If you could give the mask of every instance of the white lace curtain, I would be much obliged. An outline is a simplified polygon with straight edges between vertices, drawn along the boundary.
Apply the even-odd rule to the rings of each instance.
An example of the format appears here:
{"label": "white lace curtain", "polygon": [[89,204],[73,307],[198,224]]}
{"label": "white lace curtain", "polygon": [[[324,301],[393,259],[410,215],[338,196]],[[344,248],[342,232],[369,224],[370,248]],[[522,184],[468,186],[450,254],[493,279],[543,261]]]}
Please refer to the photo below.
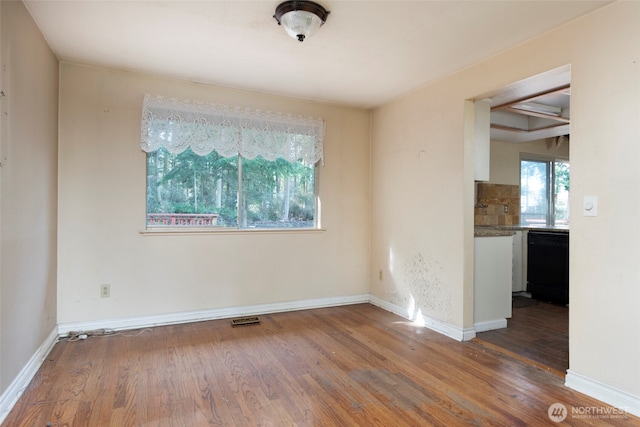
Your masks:
{"label": "white lace curtain", "polygon": [[146,152],[153,152],[163,147],[171,153],[178,154],[189,148],[198,155],[206,155],[214,150],[223,157],[232,157],[238,154],[249,159],[260,156],[272,162],[280,157],[288,161],[302,161],[307,164],[313,164],[323,159],[324,121],[320,119],[232,107],[208,103],[180,100],[159,96],[145,95],[143,105],[141,131],[141,149]]}

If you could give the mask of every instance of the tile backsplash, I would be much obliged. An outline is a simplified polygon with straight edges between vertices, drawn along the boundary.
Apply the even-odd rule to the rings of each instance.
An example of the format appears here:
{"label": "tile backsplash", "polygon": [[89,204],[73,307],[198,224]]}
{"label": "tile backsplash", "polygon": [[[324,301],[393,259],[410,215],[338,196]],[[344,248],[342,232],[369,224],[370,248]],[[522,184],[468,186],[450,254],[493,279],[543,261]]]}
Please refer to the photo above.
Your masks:
{"label": "tile backsplash", "polygon": [[476,196],[476,204],[474,210],[474,225],[518,225],[520,222],[520,193],[519,186],[515,185],[492,184],[479,182],[481,183],[477,183]]}

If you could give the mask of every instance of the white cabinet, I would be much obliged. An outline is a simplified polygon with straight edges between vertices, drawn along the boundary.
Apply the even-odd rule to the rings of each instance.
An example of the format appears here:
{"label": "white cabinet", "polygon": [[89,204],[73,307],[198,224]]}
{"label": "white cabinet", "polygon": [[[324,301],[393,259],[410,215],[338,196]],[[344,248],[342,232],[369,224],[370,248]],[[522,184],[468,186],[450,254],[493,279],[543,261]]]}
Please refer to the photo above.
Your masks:
{"label": "white cabinet", "polygon": [[[524,272],[523,255],[523,231],[516,231],[513,237],[513,246],[512,269],[512,292],[521,292],[526,290],[525,276]],[[524,242],[526,242],[525,238]]]}
{"label": "white cabinet", "polygon": [[474,144],[475,164],[474,179],[477,181],[489,181],[490,177],[490,125],[491,103],[491,99],[485,99],[474,102]]}
{"label": "white cabinet", "polygon": [[507,327],[507,318],[511,317],[512,301],[512,274],[513,252],[513,236],[487,236],[487,237],[474,237],[474,328],[476,332],[480,332],[495,329]]}

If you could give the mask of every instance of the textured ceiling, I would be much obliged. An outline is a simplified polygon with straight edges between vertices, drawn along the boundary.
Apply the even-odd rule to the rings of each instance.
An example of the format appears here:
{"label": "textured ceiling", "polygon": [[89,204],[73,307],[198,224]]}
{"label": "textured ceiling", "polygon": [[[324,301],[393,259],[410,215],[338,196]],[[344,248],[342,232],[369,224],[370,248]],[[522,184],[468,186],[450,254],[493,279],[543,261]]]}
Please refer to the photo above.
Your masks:
{"label": "textured ceiling", "polygon": [[252,91],[366,107],[373,107],[468,66],[609,3],[605,1],[344,1],[332,0],[320,1],[331,13],[326,23],[315,36],[301,43],[290,37],[276,23],[272,16],[279,1],[62,1],[24,1],[59,60],[139,72]]}

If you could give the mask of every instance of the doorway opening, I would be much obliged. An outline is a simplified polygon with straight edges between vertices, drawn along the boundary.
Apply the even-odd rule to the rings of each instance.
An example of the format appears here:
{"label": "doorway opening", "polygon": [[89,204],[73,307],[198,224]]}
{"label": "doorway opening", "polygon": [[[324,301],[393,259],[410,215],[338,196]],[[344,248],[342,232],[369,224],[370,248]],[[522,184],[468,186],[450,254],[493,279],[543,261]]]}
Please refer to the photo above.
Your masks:
{"label": "doorway opening", "polygon": [[[540,264],[540,259],[556,263],[556,258],[537,258],[530,261],[529,248],[540,241],[540,233],[552,233],[549,240],[566,240],[568,257],[569,212],[561,209],[569,191],[570,137],[570,66],[568,65],[511,84],[493,93],[475,98],[482,101],[490,100],[490,136],[489,177],[477,182],[474,203],[474,223],[477,237],[479,229],[493,228],[512,233],[511,300],[505,327],[490,329],[479,327],[474,314],[474,326],[477,340],[483,344],[511,354],[563,376],[568,368],[569,355],[568,330],[569,309],[568,298],[568,262],[566,266],[566,278],[536,274],[557,267]],[[513,203],[500,193],[517,193],[519,197],[515,213]],[[474,277],[474,301],[480,301],[478,283]],[[546,283],[535,282],[537,277],[545,277]],[[567,300],[554,296],[567,294]],[[530,169],[523,172],[523,164]]]}

